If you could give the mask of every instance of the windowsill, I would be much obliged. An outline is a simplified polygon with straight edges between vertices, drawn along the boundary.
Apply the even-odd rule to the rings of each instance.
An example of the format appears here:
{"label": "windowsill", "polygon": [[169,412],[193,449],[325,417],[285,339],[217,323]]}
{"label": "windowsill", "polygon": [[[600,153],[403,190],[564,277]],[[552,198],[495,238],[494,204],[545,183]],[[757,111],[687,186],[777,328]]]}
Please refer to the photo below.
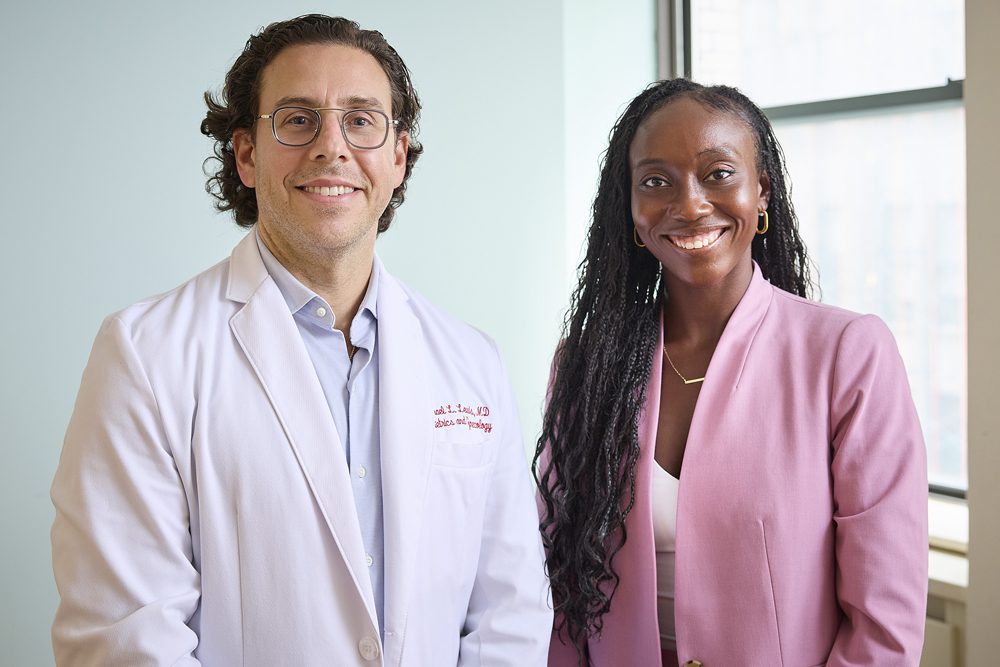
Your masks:
{"label": "windowsill", "polygon": [[929,497],[928,512],[930,541],[929,560],[929,592],[931,596],[965,604],[968,586],[969,566],[967,557],[968,541],[968,506],[966,501],[935,495]]}
{"label": "windowsill", "polygon": [[931,548],[929,552],[929,587],[928,591],[931,596],[962,603],[966,602],[966,593],[968,586],[968,576],[969,570],[967,556]]}
{"label": "windowsill", "polygon": [[962,554],[967,553],[967,548],[969,535],[968,506],[965,501],[944,496],[936,495],[930,495],[928,505],[928,518],[930,541],[931,548]]}

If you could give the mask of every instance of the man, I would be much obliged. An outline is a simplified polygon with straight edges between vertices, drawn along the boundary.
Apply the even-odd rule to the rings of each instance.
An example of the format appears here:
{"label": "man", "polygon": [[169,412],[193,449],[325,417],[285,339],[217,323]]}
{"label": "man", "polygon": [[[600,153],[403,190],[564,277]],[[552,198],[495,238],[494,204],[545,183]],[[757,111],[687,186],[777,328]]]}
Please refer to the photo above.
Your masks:
{"label": "man", "polygon": [[208,183],[221,208],[251,230],[228,259],[171,292],[136,304],[104,321],[88,363],[52,490],[57,514],[52,533],[54,570],[62,599],[52,631],[57,663],[77,665],[543,665],[551,626],[537,518],[513,398],[495,346],[488,337],[444,314],[387,273],[374,253],[376,234],[388,228],[421,148],[415,138],[420,105],[406,67],[382,35],[344,19],[313,15],[271,25],[250,39],[228,74],[221,100],[206,94],[209,110],[201,130],[215,139],[220,168]]}

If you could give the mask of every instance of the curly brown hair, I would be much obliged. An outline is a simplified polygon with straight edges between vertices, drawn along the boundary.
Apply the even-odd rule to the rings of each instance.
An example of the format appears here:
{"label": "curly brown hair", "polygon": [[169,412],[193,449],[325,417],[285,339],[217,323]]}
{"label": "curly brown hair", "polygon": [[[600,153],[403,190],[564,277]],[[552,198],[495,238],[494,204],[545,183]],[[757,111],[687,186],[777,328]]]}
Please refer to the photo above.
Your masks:
{"label": "curly brown hair", "polygon": [[[257,221],[258,209],[255,190],[244,185],[239,177],[232,139],[236,130],[253,128],[256,120],[263,69],[284,49],[296,45],[321,44],[340,44],[363,50],[376,59],[388,77],[391,90],[392,115],[397,120],[396,131],[410,134],[403,182],[393,191],[389,204],[378,220],[378,233],[385,232],[389,228],[396,209],[403,203],[406,186],[414,165],[423,152],[423,147],[416,139],[421,104],[413,86],[409,70],[396,51],[378,31],[361,29],[357,23],[348,19],[317,14],[309,14],[285,21],[272,23],[251,37],[227,74],[223,90],[219,96],[207,91],[204,96],[208,109],[200,131],[215,141],[213,156],[206,159],[206,191],[217,200],[215,206],[221,212],[232,211],[235,222],[242,227],[250,227]],[[219,162],[213,174],[207,165],[213,161]]]}

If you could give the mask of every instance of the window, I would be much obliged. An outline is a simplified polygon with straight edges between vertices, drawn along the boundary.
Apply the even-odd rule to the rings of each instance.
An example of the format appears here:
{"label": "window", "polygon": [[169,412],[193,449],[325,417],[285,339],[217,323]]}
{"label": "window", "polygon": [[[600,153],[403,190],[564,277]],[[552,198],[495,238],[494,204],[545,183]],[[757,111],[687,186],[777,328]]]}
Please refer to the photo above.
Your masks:
{"label": "window", "polygon": [[796,0],[660,0],[661,24],[676,37],[672,51],[661,53],[661,76],[686,74],[700,83],[735,85],[768,112],[785,152],[802,233],[817,269],[822,301],[884,318],[897,338],[926,438],[931,489],[962,496],[967,486],[966,444],[965,129],[961,94],[964,75],[964,6],[962,0],[930,0],[923,2],[842,0],[836,4]]}

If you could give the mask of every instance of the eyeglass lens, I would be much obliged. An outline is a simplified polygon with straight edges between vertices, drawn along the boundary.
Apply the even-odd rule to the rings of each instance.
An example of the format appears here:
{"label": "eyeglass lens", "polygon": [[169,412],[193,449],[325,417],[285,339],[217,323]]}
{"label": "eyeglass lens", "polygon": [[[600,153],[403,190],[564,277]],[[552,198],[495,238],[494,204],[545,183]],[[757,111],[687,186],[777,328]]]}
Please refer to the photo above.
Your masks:
{"label": "eyeglass lens", "polygon": [[[274,133],[279,142],[291,146],[302,146],[311,142],[319,133],[322,121],[319,111],[298,107],[284,107],[276,110],[272,118]],[[375,148],[381,146],[387,138],[388,130],[388,117],[378,110],[350,110],[343,114],[341,125],[347,141],[356,148]]]}

